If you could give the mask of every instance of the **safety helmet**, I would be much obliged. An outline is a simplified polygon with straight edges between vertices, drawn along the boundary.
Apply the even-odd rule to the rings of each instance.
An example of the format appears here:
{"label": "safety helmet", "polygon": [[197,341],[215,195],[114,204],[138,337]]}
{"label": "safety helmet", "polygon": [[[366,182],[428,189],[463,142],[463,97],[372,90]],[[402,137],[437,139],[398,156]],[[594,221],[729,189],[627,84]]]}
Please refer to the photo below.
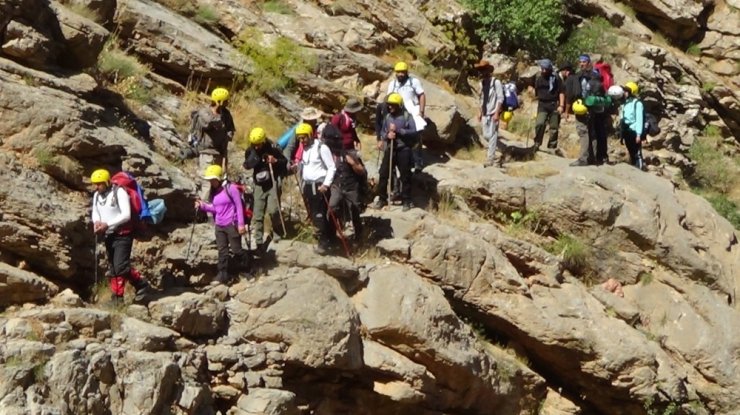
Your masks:
{"label": "safety helmet", "polygon": [[588,113],[588,111],[587,107],[583,104],[582,100],[578,99],[573,103],[572,108],[575,115],[584,115]]}
{"label": "safety helmet", "polygon": [[227,89],[222,87],[218,87],[213,90],[211,94],[211,99],[212,101],[217,103],[217,104],[221,105],[226,101],[227,101],[229,97],[229,93]]}
{"label": "safety helmet", "polygon": [[505,111],[504,113],[503,111],[502,117],[501,117],[504,122],[509,122],[513,117],[513,112],[511,111]]}
{"label": "safety helmet", "polygon": [[297,136],[305,135],[310,136],[313,134],[313,129],[311,125],[306,123],[301,123],[296,127],[295,134]]}
{"label": "safety helmet", "polygon": [[407,72],[409,69],[409,67],[407,63],[402,61],[398,61],[394,66],[394,71],[397,72]]}
{"label": "safety helmet", "polygon": [[393,93],[389,94],[386,100],[388,104],[402,105],[403,103],[403,99],[401,95],[397,93]]}
{"label": "safety helmet", "polygon": [[617,85],[614,85],[610,86],[606,94],[614,99],[622,98],[624,94],[624,90],[621,86]]}
{"label": "safety helmet", "polygon": [[208,180],[213,179],[222,180],[223,170],[221,166],[222,165],[213,164],[215,165],[210,165],[205,169],[203,178]]}
{"label": "safety helmet", "polygon": [[96,169],[91,175],[90,179],[92,184],[105,183],[109,182],[111,177],[109,172],[107,170],[103,169]]}
{"label": "safety helmet", "polygon": [[639,88],[636,82],[632,81],[630,81],[624,84],[625,88],[626,88],[630,91],[632,95],[637,95],[639,91]]}
{"label": "safety helmet", "polygon": [[249,142],[253,145],[258,145],[264,143],[266,140],[266,133],[264,129],[260,127],[255,127],[250,131],[249,136]]}

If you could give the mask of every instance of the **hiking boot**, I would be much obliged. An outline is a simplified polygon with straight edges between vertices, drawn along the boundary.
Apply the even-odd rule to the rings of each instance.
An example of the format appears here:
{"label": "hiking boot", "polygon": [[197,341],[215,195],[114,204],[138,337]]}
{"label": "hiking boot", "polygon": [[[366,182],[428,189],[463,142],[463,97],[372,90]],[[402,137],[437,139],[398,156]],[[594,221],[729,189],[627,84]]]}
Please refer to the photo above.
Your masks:
{"label": "hiking boot", "polygon": [[140,304],[141,303],[145,302],[149,293],[150,289],[150,285],[147,283],[145,283],[137,289],[135,295],[134,299],[134,303]]}
{"label": "hiking boot", "polygon": [[584,161],[580,160],[576,160],[575,162],[571,163],[570,162],[570,166],[575,167],[584,166],[588,166],[588,163]]}
{"label": "hiking boot", "polygon": [[379,199],[379,200],[375,202],[372,206],[375,209],[381,209],[386,206],[387,206],[387,202],[383,199]]}
{"label": "hiking boot", "polygon": [[402,211],[405,212],[413,208],[414,207],[412,202],[406,202],[404,203],[403,204]]}

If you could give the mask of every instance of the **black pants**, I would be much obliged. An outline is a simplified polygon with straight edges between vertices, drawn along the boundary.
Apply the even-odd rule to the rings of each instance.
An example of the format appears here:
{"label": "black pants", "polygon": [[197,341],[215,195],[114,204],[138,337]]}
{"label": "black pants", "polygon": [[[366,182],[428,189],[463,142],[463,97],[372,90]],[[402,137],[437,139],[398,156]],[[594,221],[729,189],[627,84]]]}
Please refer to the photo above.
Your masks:
{"label": "black pants", "polygon": [[[230,271],[237,271],[248,268],[248,258],[242,248],[242,240],[241,236],[238,232],[236,225],[221,226],[215,225],[215,235],[218,252],[218,262],[217,267],[219,275],[226,274]],[[230,261],[229,254],[230,248],[234,256],[235,263],[232,270],[229,270]]]}
{"label": "black pants", "polygon": [[313,224],[316,228],[318,232],[318,238],[319,246],[328,249],[333,239],[333,226],[330,224],[328,216],[328,201],[331,195],[329,191],[323,193],[319,191],[320,183],[314,183],[304,182],[302,193],[308,205]]}
{"label": "black pants", "polygon": [[549,124],[550,135],[547,147],[551,149],[557,148],[560,119],[560,113],[557,111],[558,107],[558,102],[540,102],[538,105],[538,112],[536,122],[534,143],[539,148],[543,140],[546,126]]}
{"label": "black pants", "polygon": [[111,276],[122,276],[127,279],[130,277],[131,265],[131,255],[133,243],[133,235],[124,235],[110,234],[105,236],[105,245],[109,263],[109,271]]}
{"label": "black pants", "polygon": [[[404,146],[400,148],[393,149],[393,169],[398,168],[400,175],[401,196],[403,203],[411,203],[411,180],[413,161],[411,148]],[[384,153],[380,168],[379,181],[379,200],[384,201],[388,199],[388,194],[387,189],[390,170],[389,166],[390,162],[390,146],[385,146],[387,147]]]}
{"label": "black pants", "polygon": [[335,215],[339,218],[348,219],[343,216],[343,210],[345,207],[349,207],[349,213],[355,232],[355,237],[359,236],[362,231],[362,227],[359,190],[357,185],[347,189],[343,189],[337,185],[333,185],[331,191],[330,206]]}
{"label": "black pants", "polygon": [[590,128],[591,146],[596,163],[599,164],[606,162],[608,158],[607,151],[607,124],[611,122],[609,114],[605,112],[603,113],[595,113],[590,115]]}
{"label": "black pants", "polygon": [[623,128],[621,136],[628,151],[630,159],[630,164],[642,170],[644,164],[642,154],[641,147],[641,143],[637,144],[637,134],[629,128]]}

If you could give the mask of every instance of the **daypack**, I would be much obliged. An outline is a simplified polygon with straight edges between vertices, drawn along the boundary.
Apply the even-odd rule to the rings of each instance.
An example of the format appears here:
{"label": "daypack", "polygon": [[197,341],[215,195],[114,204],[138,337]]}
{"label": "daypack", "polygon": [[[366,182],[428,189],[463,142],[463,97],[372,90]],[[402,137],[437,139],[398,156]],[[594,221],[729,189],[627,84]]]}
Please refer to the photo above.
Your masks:
{"label": "daypack", "polygon": [[513,82],[509,82],[503,86],[504,94],[504,107],[508,108],[509,111],[512,111],[520,107],[520,101],[517,94],[517,87]]}
{"label": "daypack", "polygon": [[224,190],[232,203],[236,206],[236,204],[234,200],[229,192],[229,186],[235,186],[239,193],[242,201],[245,225],[250,225],[253,214],[253,205],[254,201],[253,194],[247,192],[248,186],[244,184],[236,182],[231,182],[227,181],[224,186]]}
{"label": "daypack", "polygon": [[601,81],[604,89],[607,90],[613,85],[613,73],[612,75],[610,64],[599,61],[594,66],[595,70],[601,75]]}
{"label": "daypack", "polygon": [[653,115],[649,113],[645,112],[643,117],[644,119],[644,125],[643,129],[644,133],[652,137],[656,136],[661,133],[661,128],[659,127],[657,118]]}
{"label": "daypack", "polygon": [[337,126],[331,123],[327,123],[324,127],[321,133],[321,139],[324,141],[339,140],[341,143],[342,139],[342,135],[340,131]]}
{"label": "daypack", "polygon": [[157,224],[162,221],[166,212],[166,206],[163,199],[155,199],[151,201],[146,200],[143,189],[138,183],[133,175],[127,172],[122,171],[115,174],[111,177],[111,182],[113,186],[122,187],[127,193],[129,197],[133,222],[141,228],[141,224]]}

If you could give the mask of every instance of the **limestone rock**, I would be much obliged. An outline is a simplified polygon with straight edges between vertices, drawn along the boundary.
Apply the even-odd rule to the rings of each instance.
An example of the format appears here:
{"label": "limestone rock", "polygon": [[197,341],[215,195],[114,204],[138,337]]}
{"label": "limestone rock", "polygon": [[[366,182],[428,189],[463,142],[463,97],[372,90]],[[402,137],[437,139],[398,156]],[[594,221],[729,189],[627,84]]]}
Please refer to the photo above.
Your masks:
{"label": "limestone rock", "polygon": [[66,67],[75,68],[86,68],[95,65],[99,54],[103,47],[109,33],[106,29],[94,22],[73,12],[65,7],[52,2],[52,5],[59,19],[59,23],[66,47],[70,54],[63,57]]}
{"label": "limestone rock", "polygon": [[129,351],[113,361],[116,374],[116,383],[110,388],[110,406],[111,412],[121,414],[154,414],[159,413],[172,402],[180,372],[178,367],[167,354]]}
{"label": "limestone rock", "polygon": [[248,395],[243,395],[239,398],[236,406],[240,411],[237,415],[298,415],[299,411],[295,403],[295,394],[289,391],[261,388],[250,388]]}
{"label": "limestone rock", "polygon": [[643,14],[645,18],[658,26],[661,31],[668,34],[672,37],[681,40],[689,39],[697,33],[701,25],[701,16],[707,6],[703,2],[685,1],[653,0],[630,0],[626,3],[638,12]]}
{"label": "limestone rock", "polygon": [[16,268],[0,261],[0,305],[5,306],[13,304],[21,304],[27,302],[47,300],[56,294],[59,289],[56,285],[41,277],[31,272]]}
{"label": "limestone rock", "polygon": [[141,321],[137,319],[125,317],[121,324],[121,336],[127,344],[131,345],[137,350],[147,351],[152,352],[172,349],[174,341],[180,335],[172,330]]}
{"label": "limestone rock", "polygon": [[206,296],[190,293],[185,293],[174,297],[166,297],[149,304],[149,311],[153,319],[174,330],[187,336],[195,337],[212,336],[222,332],[226,327],[226,310],[222,303]]}
{"label": "limestone rock", "polygon": [[315,268],[323,271],[328,274],[341,280],[354,280],[358,278],[359,274],[357,266],[349,259],[337,256],[326,256],[318,255],[313,252],[313,246],[308,244],[294,241],[289,242],[285,241],[280,243],[276,249],[277,261],[287,266],[298,266],[302,268]]}

